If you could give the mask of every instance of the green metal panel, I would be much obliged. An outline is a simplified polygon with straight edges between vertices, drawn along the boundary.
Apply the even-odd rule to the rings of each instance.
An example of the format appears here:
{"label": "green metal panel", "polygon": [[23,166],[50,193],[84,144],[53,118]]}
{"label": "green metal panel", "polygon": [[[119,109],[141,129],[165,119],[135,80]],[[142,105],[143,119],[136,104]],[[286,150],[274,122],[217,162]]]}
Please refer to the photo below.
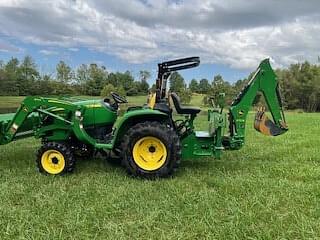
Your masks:
{"label": "green metal panel", "polygon": [[106,107],[102,105],[102,100],[87,100],[85,101],[75,102],[74,104],[85,107],[85,110],[83,122],[84,126],[95,125],[102,125],[113,124],[116,120],[117,116],[117,112],[107,108]]}
{"label": "green metal panel", "polygon": [[210,137],[209,135],[205,137],[197,137],[195,132],[194,132],[182,140],[182,159],[193,159],[201,157],[210,157],[214,156],[215,152],[214,145],[214,137]]}
{"label": "green metal panel", "polygon": [[140,109],[126,112],[123,117],[119,119],[115,126],[111,142],[107,143],[98,143],[95,139],[88,135],[83,127],[82,120],[82,116],[75,117],[73,120],[73,126],[72,128],[74,133],[79,140],[83,142],[91,145],[98,149],[109,149],[109,150],[113,149],[116,143],[121,140],[121,137],[125,134],[129,127],[130,127],[134,124],[142,121],[146,121],[151,119],[156,120],[166,119],[168,117],[166,114],[159,111],[145,108],[146,109]]}
{"label": "green metal panel", "polygon": [[131,110],[133,111],[128,111],[117,121],[115,125],[115,129],[112,144],[113,142],[113,146],[116,142],[120,141],[121,138],[132,125],[139,122],[147,121],[152,120],[159,121],[168,119],[169,116],[166,114],[157,110],[149,109],[151,108],[141,108],[143,109]]}
{"label": "green metal panel", "polygon": [[[116,111],[112,111],[102,106],[103,107],[95,107],[94,110],[94,117],[95,125],[111,125],[115,123],[117,118],[117,113]],[[93,117],[89,115],[88,118]],[[85,117],[86,119],[86,116]]]}
{"label": "green metal panel", "polygon": [[201,132],[199,131],[192,131],[190,135],[182,139],[182,159],[190,159],[202,157],[214,157],[219,158],[222,148],[223,150],[222,143],[222,138],[225,126],[226,126],[226,114],[215,109],[208,109],[208,131]]}

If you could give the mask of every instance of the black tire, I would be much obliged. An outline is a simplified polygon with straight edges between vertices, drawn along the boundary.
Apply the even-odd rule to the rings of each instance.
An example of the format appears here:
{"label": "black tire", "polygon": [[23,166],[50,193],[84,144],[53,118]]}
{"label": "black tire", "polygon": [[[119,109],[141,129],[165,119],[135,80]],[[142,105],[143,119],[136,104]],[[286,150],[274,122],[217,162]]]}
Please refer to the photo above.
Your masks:
{"label": "black tire", "polygon": [[[176,172],[178,168],[181,161],[181,151],[180,140],[178,136],[174,130],[170,127],[164,124],[157,122],[146,121],[146,122],[139,123],[130,128],[123,138],[121,146],[122,152],[122,164],[126,169],[128,173],[132,175],[150,179],[167,177],[171,175]],[[134,159],[133,154],[133,147],[138,141],[145,137],[153,137],[159,139],[164,145],[166,149],[167,155],[166,159],[163,165],[159,168],[151,171],[143,169],[137,165]]]}
{"label": "black tire", "polygon": [[[36,160],[37,166],[40,172],[43,173],[53,175],[62,175],[66,173],[69,173],[73,171],[75,167],[75,159],[73,153],[67,144],[63,143],[55,142],[45,142],[38,151]],[[48,161],[51,160],[53,164],[59,164],[59,161],[63,161],[64,164],[60,165],[62,166],[57,169],[57,172],[50,172],[43,163],[42,159],[43,155],[46,160],[45,154],[49,153],[47,152],[53,152],[54,154],[58,154],[64,158],[62,159],[57,159],[57,163],[53,163],[53,158],[56,158],[54,157],[51,158],[47,156]]]}

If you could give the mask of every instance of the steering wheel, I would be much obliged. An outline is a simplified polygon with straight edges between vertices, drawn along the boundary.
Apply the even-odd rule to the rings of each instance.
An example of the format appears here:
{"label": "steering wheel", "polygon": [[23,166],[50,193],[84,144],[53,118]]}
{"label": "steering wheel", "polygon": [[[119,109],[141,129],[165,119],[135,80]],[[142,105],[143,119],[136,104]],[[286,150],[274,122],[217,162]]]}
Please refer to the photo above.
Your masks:
{"label": "steering wheel", "polygon": [[119,104],[124,103],[128,103],[128,101],[126,100],[127,99],[114,92],[111,92],[111,95],[116,103]]}

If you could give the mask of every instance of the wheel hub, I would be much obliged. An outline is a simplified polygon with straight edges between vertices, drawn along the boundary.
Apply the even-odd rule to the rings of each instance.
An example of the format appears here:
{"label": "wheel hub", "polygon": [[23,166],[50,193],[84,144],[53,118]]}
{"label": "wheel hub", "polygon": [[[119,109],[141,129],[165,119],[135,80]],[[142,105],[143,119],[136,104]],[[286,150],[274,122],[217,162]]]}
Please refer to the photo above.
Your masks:
{"label": "wheel hub", "polygon": [[153,171],[158,169],[162,167],[166,161],[167,157],[167,152],[166,147],[161,140],[155,137],[144,137],[138,140],[135,144],[133,148],[133,158],[135,163],[142,169],[148,171]]}
{"label": "wheel hub", "polygon": [[52,159],[52,163],[54,164],[58,164],[59,162],[58,158],[54,157]]}
{"label": "wheel hub", "polygon": [[56,150],[48,150],[44,152],[41,157],[41,163],[42,167],[47,173],[54,174],[58,174],[62,172],[64,170],[65,166],[65,160],[64,155],[60,152]]}
{"label": "wheel hub", "polygon": [[157,150],[156,149],[154,146],[150,146],[149,148],[149,152],[152,153],[153,153]]}

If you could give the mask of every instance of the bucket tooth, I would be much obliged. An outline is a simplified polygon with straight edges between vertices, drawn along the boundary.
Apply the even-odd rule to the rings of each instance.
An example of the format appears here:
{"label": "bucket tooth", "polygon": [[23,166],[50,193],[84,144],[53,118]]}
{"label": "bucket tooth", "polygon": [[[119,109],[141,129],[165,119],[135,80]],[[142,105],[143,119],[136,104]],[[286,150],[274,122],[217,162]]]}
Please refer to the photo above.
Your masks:
{"label": "bucket tooth", "polygon": [[264,107],[260,107],[257,112],[255,118],[254,124],[254,128],[259,132],[265,135],[270,136],[277,136],[282,134],[286,132],[287,129],[277,126],[273,121],[269,119],[267,115],[265,113],[265,109]]}

